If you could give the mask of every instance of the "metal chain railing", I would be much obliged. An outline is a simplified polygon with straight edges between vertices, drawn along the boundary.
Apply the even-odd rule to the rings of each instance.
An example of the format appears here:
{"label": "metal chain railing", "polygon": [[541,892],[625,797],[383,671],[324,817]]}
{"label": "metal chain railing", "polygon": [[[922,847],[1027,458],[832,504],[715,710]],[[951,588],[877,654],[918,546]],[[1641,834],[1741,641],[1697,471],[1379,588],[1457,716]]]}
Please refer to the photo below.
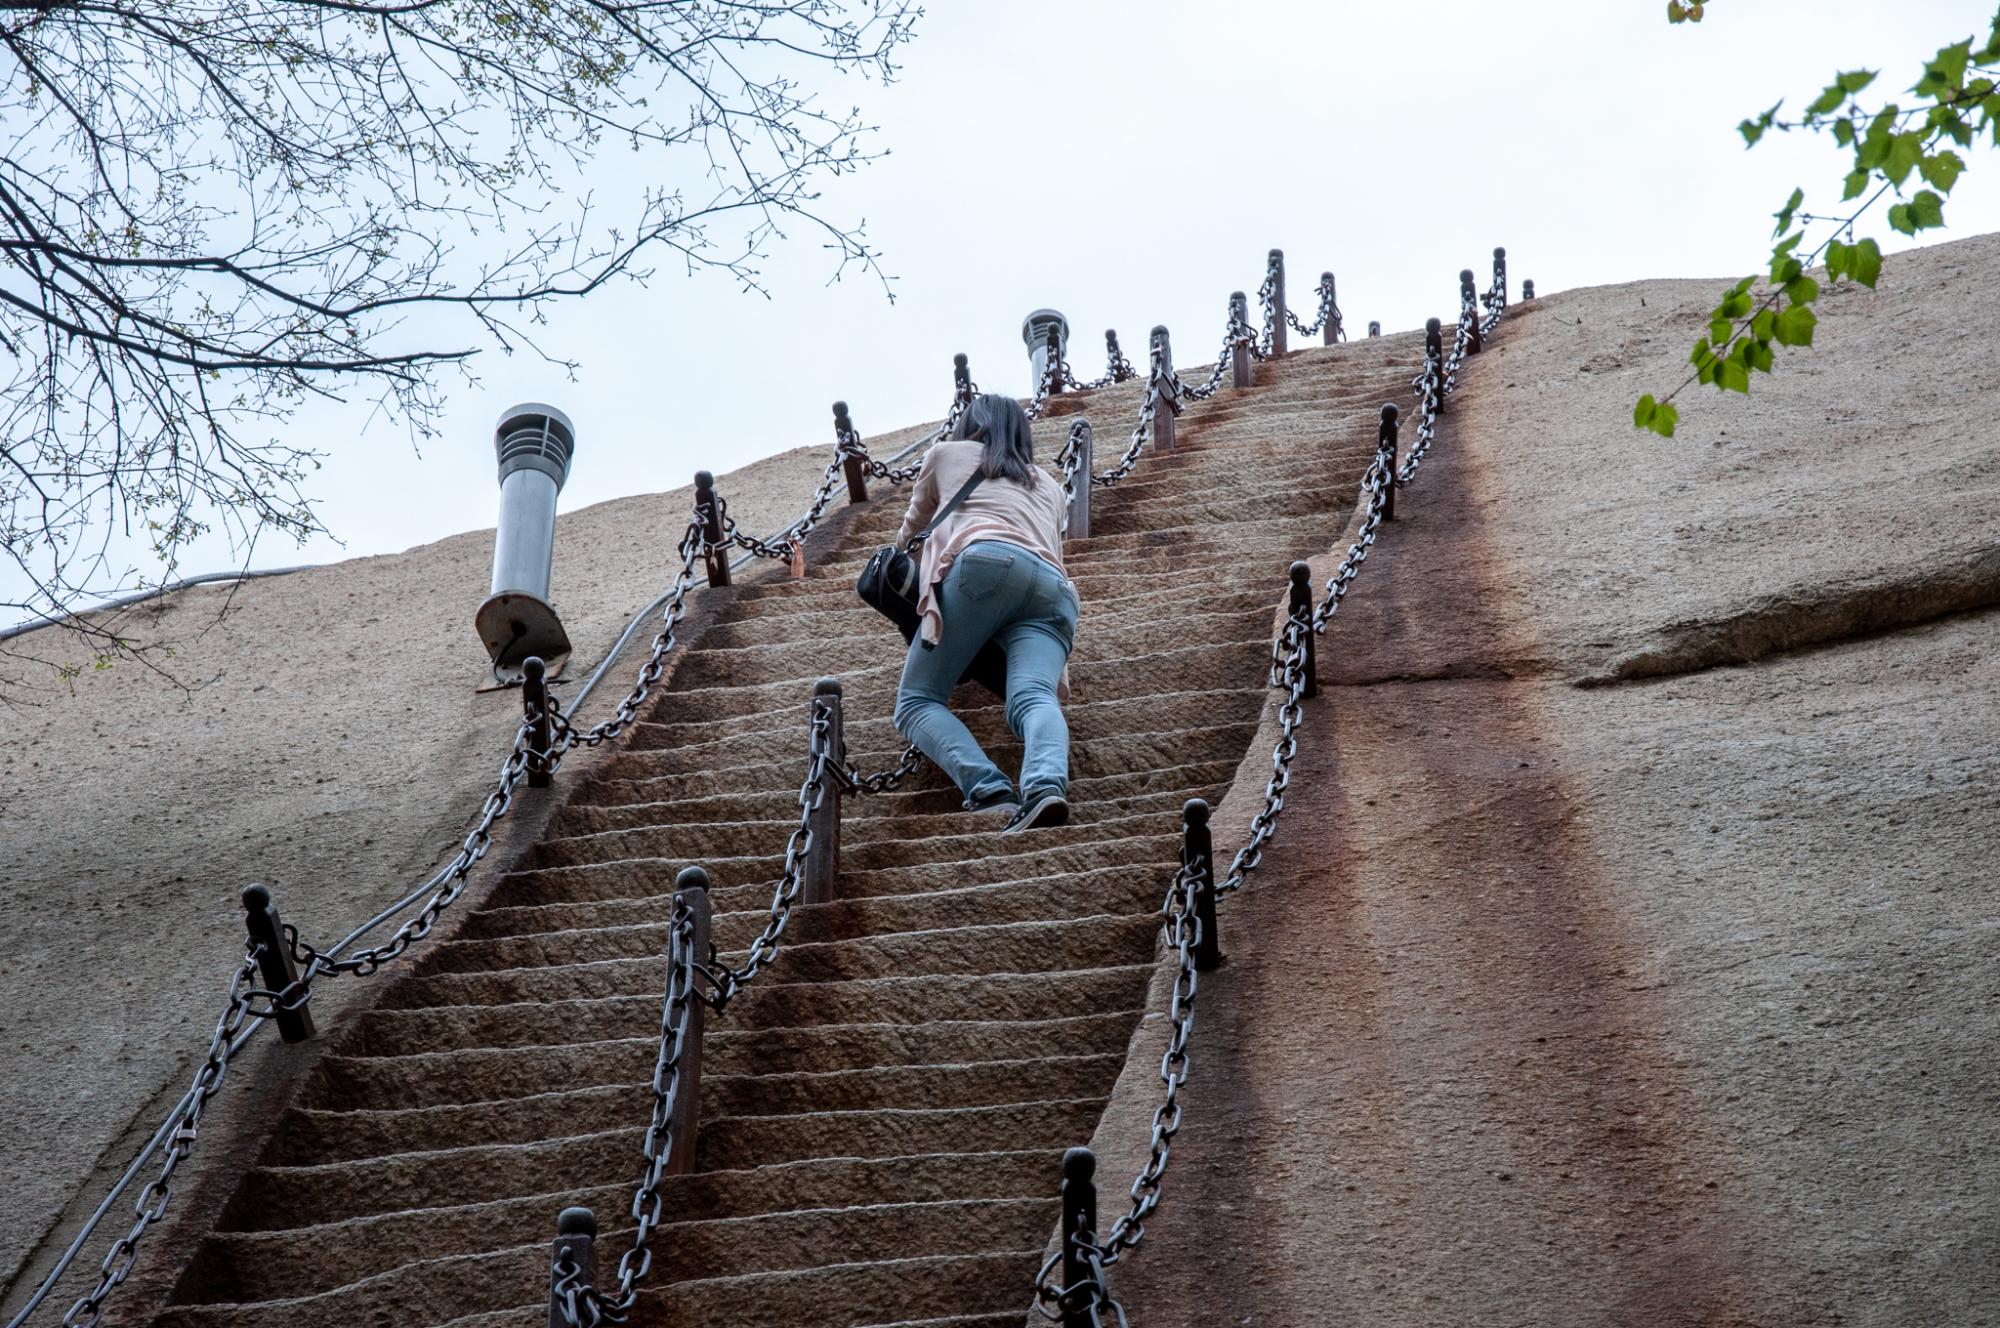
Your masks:
{"label": "metal chain railing", "polygon": [[[1177,965],[1169,1007],[1168,1041],[1159,1070],[1164,1092],[1153,1116],[1150,1149],[1130,1188],[1130,1206],[1101,1239],[1094,1232],[1064,1237],[1065,1247],[1084,1255],[1085,1276],[1064,1286],[1058,1272],[1066,1265],[1062,1248],[1041,1264],[1035,1279],[1034,1312],[1050,1323],[1126,1323],[1125,1311],[1110,1291],[1105,1272],[1144,1239],[1146,1221],[1160,1204],[1162,1182],[1182,1116],[1179,1094],[1189,1071],[1188,1047],[1197,982],[1196,950],[1203,938],[1197,908],[1201,869],[1185,860],[1163,907],[1163,933]],[[1248,838],[1232,859],[1228,875],[1213,885],[1217,895],[1237,891],[1260,865],[1283,809],[1306,696],[1311,689],[1312,641],[1328,628],[1376,541],[1389,509],[1391,490],[1414,474],[1422,453],[1414,451],[1408,466],[1394,466],[1391,453],[1379,450],[1361,479],[1361,522],[1329,581],[1325,597],[1308,612],[1301,601],[1273,646],[1269,681],[1282,693],[1277,710],[1279,733],[1273,749],[1263,805],[1252,819]],[[1412,383],[1420,395],[1420,439],[1428,447],[1443,398],[1453,390],[1476,307],[1468,298],[1461,316],[1459,341],[1449,362],[1427,352],[1425,371]]]}
{"label": "metal chain railing", "polygon": [[1335,298],[1335,286],[1324,277],[1318,287],[1319,303],[1316,319],[1309,325],[1303,324],[1292,309],[1287,307],[1285,315],[1290,327],[1302,336],[1318,335],[1327,325],[1330,318],[1336,341],[1345,340],[1342,317]]}

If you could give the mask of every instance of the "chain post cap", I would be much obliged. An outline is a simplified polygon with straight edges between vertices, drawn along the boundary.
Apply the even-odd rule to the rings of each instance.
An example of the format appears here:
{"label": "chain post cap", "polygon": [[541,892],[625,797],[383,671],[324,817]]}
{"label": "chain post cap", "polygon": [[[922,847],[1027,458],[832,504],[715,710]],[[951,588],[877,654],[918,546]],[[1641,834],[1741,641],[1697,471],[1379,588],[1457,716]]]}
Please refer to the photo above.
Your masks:
{"label": "chain post cap", "polygon": [[1062,1174],[1065,1181],[1090,1181],[1094,1176],[1096,1168],[1096,1159],[1093,1152],[1087,1147],[1077,1146],[1069,1149],[1065,1152],[1062,1163]]}
{"label": "chain post cap", "polygon": [[1504,260],[1506,256],[1506,249],[1502,246],[1496,246],[1492,254],[1496,260]]}
{"label": "chain post cap", "polygon": [[849,407],[845,401],[837,401],[832,404],[832,412],[836,421],[845,421],[849,415]]}
{"label": "chain post cap", "polygon": [[708,874],[701,866],[689,866],[680,870],[675,879],[675,891],[694,890],[707,891],[711,883]]}
{"label": "chain post cap", "polygon": [[546,665],[540,656],[530,656],[522,661],[521,670],[525,682],[535,684],[543,683],[546,673]]}
{"label": "chain post cap", "polygon": [[1196,827],[1206,825],[1210,820],[1211,808],[1207,801],[1198,797],[1188,799],[1184,805],[1183,816],[1186,825]]}
{"label": "chain post cap", "polygon": [[1427,334],[1439,334],[1441,331],[1441,320],[1435,317],[1428,319],[1425,326]]}
{"label": "chain post cap", "polygon": [[1231,291],[1229,298],[1232,303],[1247,303],[1247,295],[1243,290]]}
{"label": "chain post cap", "polygon": [[557,1216],[556,1223],[558,1235],[571,1237],[580,1236],[595,1238],[598,1230],[597,1220],[591,1207],[574,1206],[563,1209]]}
{"label": "chain post cap", "polygon": [[843,690],[843,685],[840,678],[832,676],[824,676],[816,681],[813,688],[813,695],[817,697],[825,695],[840,696]]}
{"label": "chain post cap", "polygon": [[1472,269],[1462,269],[1460,275],[1460,280],[1462,285],[1471,284],[1475,279]]}
{"label": "chain post cap", "polygon": [[1312,570],[1309,562],[1302,560],[1292,562],[1289,569],[1289,577],[1292,583],[1296,584],[1309,583],[1312,576]]}
{"label": "chain post cap", "polygon": [[1372,319],[1369,323],[1369,336],[1379,336],[1381,328],[1380,322]]}
{"label": "chain post cap", "polygon": [[953,362],[955,367],[960,368],[966,368],[969,362],[967,355],[963,352],[953,354]]}
{"label": "chain post cap", "polygon": [[272,900],[271,892],[265,884],[253,883],[244,888],[241,894],[241,902],[247,912],[258,912],[270,907]]}
{"label": "chain post cap", "polygon": [[713,490],[714,480],[712,473],[705,470],[695,471],[694,480],[694,486],[697,492],[707,492]]}
{"label": "chain post cap", "polygon": [[1332,285],[1335,279],[1333,271],[1323,271],[1321,275],[1321,284]]}
{"label": "chain post cap", "polygon": [[1383,404],[1380,410],[1381,418],[1386,422],[1394,422],[1399,416],[1399,407],[1393,402]]}
{"label": "chain post cap", "polygon": [[1272,248],[1268,253],[1267,260],[1270,264],[1274,265],[1282,263],[1284,255],[1282,249],[1276,248]]}
{"label": "chain post cap", "polygon": [[1108,346],[1117,344],[1117,334],[1115,329],[1107,328],[1104,335]]}

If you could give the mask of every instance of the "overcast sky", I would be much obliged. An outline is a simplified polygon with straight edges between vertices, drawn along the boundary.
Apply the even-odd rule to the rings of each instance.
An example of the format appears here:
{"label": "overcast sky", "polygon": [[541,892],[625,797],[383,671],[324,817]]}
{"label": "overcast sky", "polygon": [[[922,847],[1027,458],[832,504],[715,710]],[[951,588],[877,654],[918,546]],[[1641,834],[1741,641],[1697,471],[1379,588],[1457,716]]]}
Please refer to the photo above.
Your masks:
{"label": "overcast sky", "polygon": [[[1231,289],[1256,290],[1270,246],[1286,250],[1294,299],[1307,315],[1318,272],[1335,270],[1350,330],[1407,328],[1455,311],[1457,270],[1470,265],[1485,281],[1494,244],[1543,291],[1661,276],[1734,277],[1762,266],[1774,211],[1794,183],[1806,187],[1809,209],[1833,211],[1845,162],[1829,140],[1779,136],[1746,153],[1734,125],[1782,96],[1800,107],[1840,68],[1881,67],[1890,93],[1913,83],[1925,55],[1989,23],[1994,0],[1713,0],[1701,26],[1668,27],[1660,0],[1448,0],[1387,5],[1328,0],[1263,0],[1255,5],[1171,0],[931,0],[896,84],[830,79],[829,102],[861,102],[891,156],[827,192],[834,218],[862,218],[896,280],[894,304],[867,278],[827,286],[828,258],[805,232],[762,265],[773,298],[741,293],[724,273],[687,279],[666,267],[649,288],[619,287],[553,314],[547,346],[583,365],[576,382],[526,355],[482,354],[477,387],[452,390],[442,437],[416,456],[399,427],[318,411],[300,421],[296,437],[330,455],[315,484],[326,524],[345,543],[264,541],[255,562],[268,566],[391,551],[493,523],[496,501],[491,429],[501,409],[525,398],[556,402],[577,421],[579,448],[562,509],[683,484],[697,467],[721,471],[799,443],[830,443],[830,401],[846,398],[865,433],[936,417],[949,395],[951,353],[966,351],[982,387],[1027,392],[1021,316],[1046,303],[1071,318],[1073,366],[1101,373],[1103,328],[1114,326],[1139,364],[1150,325],[1169,324],[1183,366],[1214,355]],[[2000,153],[1979,147],[1947,210],[1947,239],[2000,228]],[[218,541],[183,560],[187,573],[229,567],[231,552]]]}

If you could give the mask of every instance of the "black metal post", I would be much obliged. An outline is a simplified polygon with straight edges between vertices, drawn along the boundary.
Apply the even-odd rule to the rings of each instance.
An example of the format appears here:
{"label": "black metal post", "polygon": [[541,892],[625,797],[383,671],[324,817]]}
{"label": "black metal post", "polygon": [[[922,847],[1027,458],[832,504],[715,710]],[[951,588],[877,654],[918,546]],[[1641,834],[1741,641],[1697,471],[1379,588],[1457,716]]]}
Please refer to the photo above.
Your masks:
{"label": "black metal post", "polygon": [[1498,296],[1499,306],[1504,308],[1506,302],[1507,278],[1506,251],[1504,247],[1496,247],[1493,252],[1494,293]]}
{"label": "black metal post", "polygon": [[1477,293],[1473,274],[1470,269],[1463,269],[1460,274],[1461,290],[1461,308],[1472,310],[1467,353],[1479,353],[1482,349],[1481,320],[1478,313]]}
{"label": "black metal post", "polygon": [[1303,668],[1304,685],[1302,695],[1309,698],[1317,694],[1315,633],[1311,630],[1312,604],[1312,572],[1309,562],[1300,559],[1290,566],[1289,616],[1292,620],[1303,624],[1304,663]]}
{"label": "black metal post", "polygon": [[1159,393],[1153,420],[1152,442],[1154,453],[1172,452],[1175,440],[1177,392],[1172,385],[1172,358],[1169,330],[1163,325],[1156,325],[1151,330],[1150,341],[1151,372]]}
{"label": "black metal post", "polygon": [[[1065,1288],[1075,1287],[1093,1277],[1091,1261],[1084,1250],[1084,1243],[1095,1244],[1097,1220],[1095,1180],[1096,1159],[1089,1148],[1076,1147],[1067,1150],[1062,1161],[1061,1196],[1063,1244],[1062,1283]],[[1063,1328],[1092,1328],[1097,1318],[1093,1311],[1095,1296],[1087,1296],[1064,1302],[1061,1308]]]}
{"label": "black metal post", "polygon": [[1337,308],[1337,292],[1334,273],[1327,271],[1321,275],[1321,297],[1324,303],[1325,311],[1322,329],[1322,345],[1333,346],[1340,340],[1341,329]]}
{"label": "black metal post", "polygon": [[858,433],[852,424],[847,403],[837,400],[832,406],[837,447],[842,453],[844,474],[851,503],[861,503],[867,500],[866,476],[860,457],[847,450],[850,440],[858,442]]}
{"label": "black metal post", "polygon": [[808,812],[811,841],[805,858],[802,902],[813,905],[833,902],[838,896],[839,844],[842,807],[842,788],[834,773],[844,768],[843,692],[841,680],[831,676],[819,679],[814,686],[809,709],[809,722],[816,725],[823,711],[829,722],[827,737],[827,762],[822,774],[817,806]]}
{"label": "black metal post", "polygon": [[572,1320],[565,1313],[564,1303],[566,1299],[563,1272],[565,1265],[575,1270],[573,1287],[588,1288],[595,1286],[594,1243],[598,1228],[596,1219],[590,1207],[565,1208],[557,1217],[557,1235],[552,1246],[548,1328],[566,1328]]}
{"label": "black metal post", "polygon": [[1090,537],[1092,475],[1094,468],[1092,427],[1087,419],[1078,417],[1071,425],[1070,434],[1074,446],[1080,457],[1069,506],[1067,528],[1064,533],[1064,539],[1086,539]]}
{"label": "black metal post", "polygon": [[1535,282],[1531,279],[1526,279],[1522,284],[1522,297],[1524,303],[1536,299],[1535,288]]}
{"label": "black metal post", "polygon": [[1435,412],[1441,414],[1445,406],[1441,320],[1434,317],[1426,321],[1426,358],[1427,374],[1434,384]]}
{"label": "black metal post", "polygon": [[1048,396],[1060,395],[1066,386],[1063,371],[1063,346],[1061,338],[1061,325],[1053,322],[1048,327],[1046,339],[1046,360],[1048,380]]}
{"label": "black metal post", "polygon": [[1381,325],[1379,321],[1375,320],[1371,320],[1368,325],[1368,335],[1371,337],[1379,337],[1381,334]]}
{"label": "black metal post", "polygon": [[724,544],[723,505],[714,488],[714,478],[709,471],[697,471],[694,478],[696,510],[701,524],[708,585],[723,588],[730,584],[728,546]]}
{"label": "black metal post", "polygon": [[552,726],[550,716],[545,663],[539,656],[531,656],[522,662],[522,691],[525,715],[529,726],[526,757],[527,785],[532,788],[545,788],[551,786],[552,774],[550,752],[552,744]]}
{"label": "black metal post", "polygon": [[1133,376],[1134,372],[1125,363],[1115,329],[1107,329],[1105,335],[1108,371],[1114,383],[1122,382]]}
{"label": "black metal post", "polygon": [[[246,927],[250,940],[261,945],[257,960],[260,978],[266,990],[276,993],[287,991],[297,980],[297,970],[289,947],[285,944],[281,920],[268,888],[261,884],[251,884],[242,891],[241,899],[246,915]],[[282,1040],[288,1044],[309,1040],[316,1032],[309,1007],[302,1004],[293,1009],[278,1007],[275,1018]]]}
{"label": "black metal post", "polygon": [[1200,926],[1200,935],[1195,948],[1195,966],[1198,971],[1207,972],[1219,967],[1223,958],[1219,938],[1219,925],[1217,920],[1210,805],[1202,798],[1191,798],[1184,804],[1182,863],[1193,871],[1196,885],[1195,910]]}
{"label": "black metal post", "polygon": [[1398,484],[1399,446],[1399,409],[1394,403],[1386,403],[1381,407],[1378,437],[1378,455],[1386,473],[1384,521],[1395,520],[1395,503]]}

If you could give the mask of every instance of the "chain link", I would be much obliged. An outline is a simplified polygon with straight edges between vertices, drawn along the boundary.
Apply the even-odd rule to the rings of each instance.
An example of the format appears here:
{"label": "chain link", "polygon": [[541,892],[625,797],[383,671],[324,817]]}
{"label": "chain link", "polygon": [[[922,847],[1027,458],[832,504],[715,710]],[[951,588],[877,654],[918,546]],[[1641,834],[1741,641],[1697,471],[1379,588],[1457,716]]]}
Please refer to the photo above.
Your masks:
{"label": "chain link", "polygon": [[1330,318],[1336,342],[1345,340],[1342,315],[1334,298],[1335,290],[1331,283],[1323,280],[1318,287],[1319,303],[1317,318],[1310,326],[1301,323],[1294,311],[1288,307],[1284,313],[1292,329],[1302,336],[1312,336],[1318,334],[1327,326]]}
{"label": "chain link", "polygon": [[893,768],[870,775],[862,775],[856,766],[845,764],[834,772],[836,780],[847,790],[858,793],[877,794],[893,791],[908,778],[918,772],[928,763],[928,759],[913,742],[903,752],[898,764]]}

